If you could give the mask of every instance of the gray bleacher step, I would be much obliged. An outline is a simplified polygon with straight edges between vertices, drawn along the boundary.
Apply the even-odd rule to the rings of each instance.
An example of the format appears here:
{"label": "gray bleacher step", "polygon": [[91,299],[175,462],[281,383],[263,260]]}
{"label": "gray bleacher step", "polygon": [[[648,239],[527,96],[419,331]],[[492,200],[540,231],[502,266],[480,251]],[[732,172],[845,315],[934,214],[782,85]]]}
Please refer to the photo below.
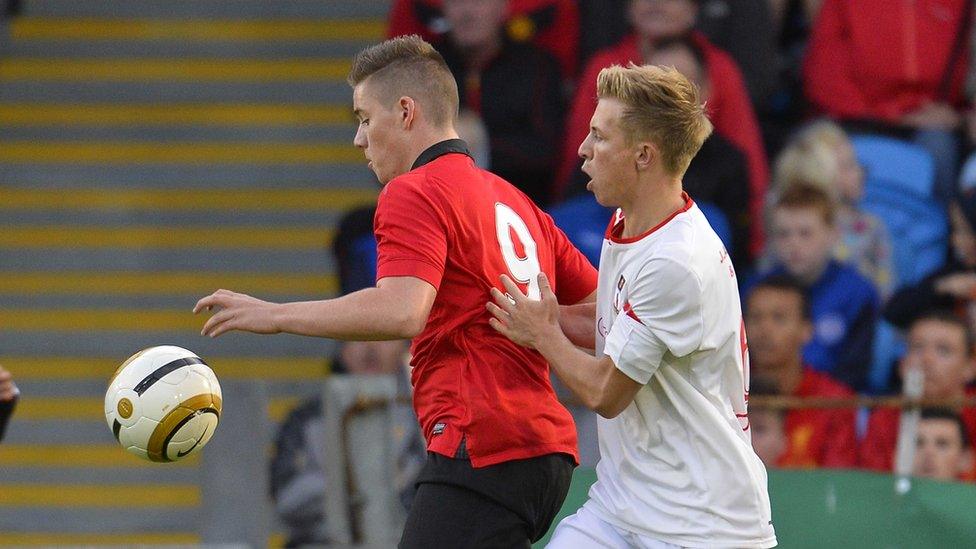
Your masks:
{"label": "gray bleacher step", "polygon": [[[10,422],[4,438],[4,445],[20,445],[33,444],[56,445],[105,444],[114,441],[110,432],[106,439],[107,424],[103,421],[84,421],[38,420],[25,419],[14,416],[14,420]],[[6,477],[0,475],[0,482],[12,475],[11,469],[22,469],[18,467],[2,466],[0,470],[0,474],[7,473]],[[78,468],[72,467],[64,472],[63,476],[67,477],[71,471],[77,473]],[[31,381],[28,386],[33,385],[32,389],[41,386],[39,382]],[[71,385],[76,382],[60,381],[61,385]],[[23,398],[32,398],[34,393],[25,393]],[[25,385],[22,380],[19,385]],[[107,386],[107,377],[105,382]]]}
{"label": "gray bleacher step", "polygon": [[238,126],[216,125],[177,125],[139,126],[135,118],[132,124],[124,125],[72,125],[68,126],[50,125],[14,126],[0,125],[0,139],[33,141],[129,141],[166,143],[171,142],[266,142],[295,144],[300,143],[329,145],[340,144],[352,144],[356,129],[355,125],[309,125],[265,126],[243,125]]}
{"label": "gray bleacher step", "polygon": [[124,250],[63,248],[49,249],[0,249],[0,269],[5,271],[18,270],[31,272],[76,270],[87,271],[97,270],[116,271],[202,271],[211,272],[217,269],[238,272],[264,273],[285,271],[294,273],[323,274],[334,272],[335,266],[331,253],[323,242],[322,250],[301,250],[167,249],[128,249]]}
{"label": "gray bleacher step", "polygon": [[350,18],[354,17],[373,18],[385,18],[389,11],[390,0],[302,0],[287,2],[268,0],[206,0],[167,2],[155,0],[83,0],[24,0],[24,13],[28,15],[87,17],[144,17],[167,18],[227,18],[232,17],[244,19],[265,18]]}
{"label": "gray bleacher step", "polygon": [[320,164],[250,165],[132,164],[115,165],[107,164],[75,165],[67,164],[16,164],[0,163],[0,181],[22,188],[37,188],[66,187],[110,189],[115,188],[133,189],[171,187],[198,189],[224,189],[286,187],[328,188],[333,187],[377,190],[376,178],[367,167],[364,159],[363,164],[324,165]]}
{"label": "gray bleacher step", "polygon": [[312,225],[320,225],[324,227],[332,227],[340,220],[344,210],[337,208],[318,211],[298,211],[281,209],[257,210],[250,209],[235,211],[217,210],[209,211],[205,209],[191,211],[113,210],[98,209],[84,210],[58,210],[54,209],[22,210],[9,210],[0,207],[2,224],[15,225],[35,224],[40,225],[89,225],[186,226],[219,226],[274,225],[278,227],[293,225],[305,226]]}
{"label": "gray bleacher step", "polygon": [[[22,419],[16,416],[10,423],[4,438],[4,445],[66,445],[111,444],[116,443],[105,421],[84,421],[38,420]],[[26,385],[31,391],[24,394],[23,399],[36,398],[35,392],[42,382],[31,382]],[[70,467],[62,476],[68,479],[70,471],[78,472],[78,467]],[[74,385],[75,381],[70,382],[62,381],[63,385]],[[69,396],[63,393],[57,393],[57,396]],[[0,467],[0,471],[5,471],[8,467]],[[70,456],[65,456],[66,461],[70,462]],[[107,386],[107,377],[103,385]]]}
{"label": "gray bleacher step", "polygon": [[196,530],[200,519],[200,510],[196,507],[173,507],[127,508],[121,506],[109,508],[60,508],[6,507],[0,514],[0,531],[13,533],[24,532],[128,533],[139,532],[191,532]]}
{"label": "gray bleacher step", "polygon": [[80,57],[100,59],[141,57],[150,58],[217,58],[240,59],[290,59],[308,57],[320,57],[351,58],[373,42],[365,41],[331,41],[324,35],[321,41],[271,42],[241,41],[172,41],[138,40],[114,41],[108,40],[90,41],[68,40],[13,40],[8,45],[0,47],[0,52],[6,57],[76,58]]}
{"label": "gray bleacher step", "polygon": [[[250,334],[232,333],[213,339],[188,331],[175,333],[169,332],[89,331],[58,332],[2,330],[0,334],[0,347],[5,354],[29,356],[38,354],[71,356],[102,355],[113,351],[124,357],[146,347],[168,344],[186,347],[201,355],[249,356],[289,356],[326,357],[333,356],[337,343],[326,339],[287,335],[261,336]],[[189,303],[186,309],[189,316],[193,303]],[[202,328],[204,322],[201,318],[198,325]]]}
{"label": "gray bleacher step", "polygon": [[[68,381],[60,380],[26,379],[19,383],[24,398],[65,398],[70,397],[102,399],[113,371],[105,372],[104,379],[93,378],[75,379]],[[268,399],[295,396],[305,397],[319,393],[321,389],[314,381],[304,380],[296,381],[274,380],[259,380],[266,385]],[[107,427],[103,421],[86,418],[64,424],[70,426],[84,426],[85,434],[94,436],[91,441],[98,444],[114,443],[111,433],[106,429],[97,429],[93,426]],[[5,442],[14,443],[17,436],[21,440],[29,440],[35,443],[53,444],[55,442],[45,437],[34,437],[23,432],[15,434],[12,420],[10,434],[11,440],[4,438]],[[198,345],[182,345],[211,361],[217,359],[225,361],[230,360],[217,354],[203,352]],[[117,362],[119,364],[143,347],[118,348]],[[233,395],[229,388],[225,387],[225,400]],[[41,419],[30,422],[36,427],[41,424]],[[57,426],[50,426],[48,433],[56,432]],[[219,380],[221,373],[218,366],[215,370]],[[66,440],[63,444],[74,444]],[[74,436],[70,440],[77,440]],[[308,356],[301,359],[307,360]]]}
{"label": "gray bleacher step", "polygon": [[343,81],[257,82],[235,82],[189,81],[183,82],[161,81],[82,82],[74,81],[0,81],[0,101],[13,102],[68,103],[72,102],[81,103],[113,102],[122,103],[175,103],[182,102],[199,103],[232,102],[277,103],[291,104],[321,103],[352,106],[352,89]]}
{"label": "gray bleacher step", "polygon": [[[131,295],[68,294],[14,295],[0,294],[0,308],[13,308],[22,309],[31,308],[54,309],[96,308],[112,308],[153,310],[170,308],[175,303],[191,303],[204,296],[205,292],[187,292],[176,295]],[[285,294],[261,292],[252,292],[256,297],[277,302],[286,302],[322,299],[334,296],[327,293],[317,294]]]}
{"label": "gray bleacher step", "polygon": [[[156,464],[148,466],[101,468],[78,468],[18,467],[0,466],[0,484],[24,482],[28,480],[32,482],[44,484],[69,484],[81,482],[93,484],[110,484],[171,483],[186,484],[198,482],[200,475],[198,467],[178,466],[173,467],[168,464]],[[137,456],[131,456],[133,460],[139,460]],[[70,461],[70,454],[64,458]],[[12,443],[5,439],[5,443]],[[126,460],[130,457],[123,456]]]}

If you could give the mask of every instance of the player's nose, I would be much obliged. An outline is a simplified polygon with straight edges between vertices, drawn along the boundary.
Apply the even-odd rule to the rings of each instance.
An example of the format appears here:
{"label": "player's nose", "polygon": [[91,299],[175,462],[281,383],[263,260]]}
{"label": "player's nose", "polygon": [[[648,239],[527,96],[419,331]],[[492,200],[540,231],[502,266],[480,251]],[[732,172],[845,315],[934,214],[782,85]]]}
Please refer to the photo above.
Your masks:
{"label": "player's nose", "polygon": [[365,133],[361,125],[357,130],[355,137],[353,142],[356,147],[363,149],[367,148],[368,142]]}
{"label": "player's nose", "polygon": [[587,136],[580,145],[577,152],[579,157],[585,160],[587,160],[591,158],[590,136],[588,134]]}

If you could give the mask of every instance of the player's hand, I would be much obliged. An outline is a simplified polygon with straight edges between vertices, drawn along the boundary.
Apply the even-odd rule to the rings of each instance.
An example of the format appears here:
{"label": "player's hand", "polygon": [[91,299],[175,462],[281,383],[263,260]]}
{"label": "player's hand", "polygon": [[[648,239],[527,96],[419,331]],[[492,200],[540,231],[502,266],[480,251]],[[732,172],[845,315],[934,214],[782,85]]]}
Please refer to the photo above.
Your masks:
{"label": "player's hand", "polygon": [[19,394],[19,390],[13,381],[12,376],[9,371],[0,366],[0,402],[7,402],[16,398]]}
{"label": "player's hand", "polygon": [[199,300],[193,309],[193,313],[197,314],[204,310],[218,310],[205,324],[201,332],[203,336],[216,337],[230,330],[239,330],[262,334],[272,334],[280,332],[274,320],[274,309],[277,304],[260,300],[247,295],[220,289],[210,295]]}
{"label": "player's hand", "polygon": [[541,297],[538,301],[528,298],[507,275],[501,275],[501,281],[508,295],[495,288],[490,289],[493,301],[486,305],[493,318],[488,319],[491,326],[514,342],[529,348],[537,349],[540,342],[552,337],[554,333],[561,333],[559,325],[559,305],[544,273],[540,273],[538,278]]}

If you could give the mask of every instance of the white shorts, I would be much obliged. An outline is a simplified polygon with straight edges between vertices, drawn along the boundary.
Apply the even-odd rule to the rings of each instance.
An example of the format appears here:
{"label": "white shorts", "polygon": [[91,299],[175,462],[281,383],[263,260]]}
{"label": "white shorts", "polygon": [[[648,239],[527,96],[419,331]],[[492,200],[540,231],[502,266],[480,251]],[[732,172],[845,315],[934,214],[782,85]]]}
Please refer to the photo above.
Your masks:
{"label": "white shorts", "polygon": [[682,549],[678,546],[657,540],[621,529],[605,521],[592,512],[585,505],[573,515],[567,517],[558,524],[552,537],[546,547],[548,549],[586,549],[590,548],[611,549]]}

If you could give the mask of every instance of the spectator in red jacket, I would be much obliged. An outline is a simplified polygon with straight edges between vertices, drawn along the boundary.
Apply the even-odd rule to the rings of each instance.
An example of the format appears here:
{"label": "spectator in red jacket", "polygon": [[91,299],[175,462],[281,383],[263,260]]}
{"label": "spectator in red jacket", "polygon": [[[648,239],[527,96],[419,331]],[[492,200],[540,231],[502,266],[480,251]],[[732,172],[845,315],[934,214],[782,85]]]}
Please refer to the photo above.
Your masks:
{"label": "spectator in red jacket", "polygon": [[[790,277],[777,276],[768,278],[759,283],[749,296],[744,320],[748,337],[751,374],[759,383],[769,384],[781,395],[801,397],[849,397],[854,394],[849,388],[825,374],[804,366],[802,359],[802,348],[812,335],[809,306],[802,286]],[[854,409],[793,409],[786,413],[783,427],[788,442],[785,448],[774,465],[787,468],[852,467],[857,461]]]}
{"label": "spectator in red jacket", "polygon": [[564,114],[561,79],[554,58],[544,50],[532,44],[511,41],[504,33],[507,0],[444,0],[443,7],[446,20],[451,28],[446,37],[435,46],[445,60],[457,82],[461,106],[480,115],[489,137],[489,163],[493,172],[515,185],[539,205],[543,206],[549,203],[553,172],[557,164],[559,137]]}
{"label": "spectator in red jacket", "polygon": [[892,2],[888,0],[825,0],[813,28],[803,69],[806,95],[817,109],[836,119],[854,122],[867,122],[889,129],[906,131],[909,138],[930,151],[936,161],[936,197],[946,204],[952,196],[956,168],[959,161],[955,131],[960,126],[966,73],[969,62],[967,23],[971,16],[968,12],[969,0],[917,0],[910,2]]}
{"label": "spectator in red jacket", "polygon": [[[919,316],[912,324],[907,336],[908,352],[899,365],[903,377],[908,367],[921,367],[923,374],[923,398],[959,398],[974,392],[966,389],[976,373],[976,360],[972,333],[965,323],[951,313],[936,311]],[[871,414],[866,435],[860,447],[860,464],[871,470],[891,471],[893,467],[893,458],[899,430],[900,410],[895,408],[879,408]],[[976,439],[976,407],[967,407],[960,410],[970,440]]]}
{"label": "spectator in red jacket", "polygon": [[[596,105],[596,77],[600,70],[611,65],[646,64],[654,51],[654,44],[661,40],[689,34],[704,52],[710,91],[708,104],[709,114],[717,133],[728,140],[745,154],[749,171],[750,195],[750,211],[754,219],[760,219],[768,176],[768,167],[757,120],[739,68],[729,55],[715,46],[697,31],[692,31],[697,15],[697,2],[693,0],[630,0],[628,16],[634,31],[615,46],[597,52],[588,62],[581,76],[567,121],[563,145],[562,164],[558,173],[556,195],[564,194],[567,189],[583,179],[579,168],[581,164],[576,152],[589,130],[589,122]],[[754,223],[750,251],[754,257],[762,246],[762,228],[760,223]]]}
{"label": "spectator in red jacket", "polygon": [[[558,61],[564,78],[571,79],[575,76],[579,63],[578,54],[580,35],[579,10],[575,0],[509,0],[507,31],[510,38],[516,42],[530,42],[549,51]],[[443,0],[393,0],[389,16],[387,38],[417,33],[426,40],[436,45],[451,28],[442,11]],[[482,0],[466,0],[477,3]]]}

